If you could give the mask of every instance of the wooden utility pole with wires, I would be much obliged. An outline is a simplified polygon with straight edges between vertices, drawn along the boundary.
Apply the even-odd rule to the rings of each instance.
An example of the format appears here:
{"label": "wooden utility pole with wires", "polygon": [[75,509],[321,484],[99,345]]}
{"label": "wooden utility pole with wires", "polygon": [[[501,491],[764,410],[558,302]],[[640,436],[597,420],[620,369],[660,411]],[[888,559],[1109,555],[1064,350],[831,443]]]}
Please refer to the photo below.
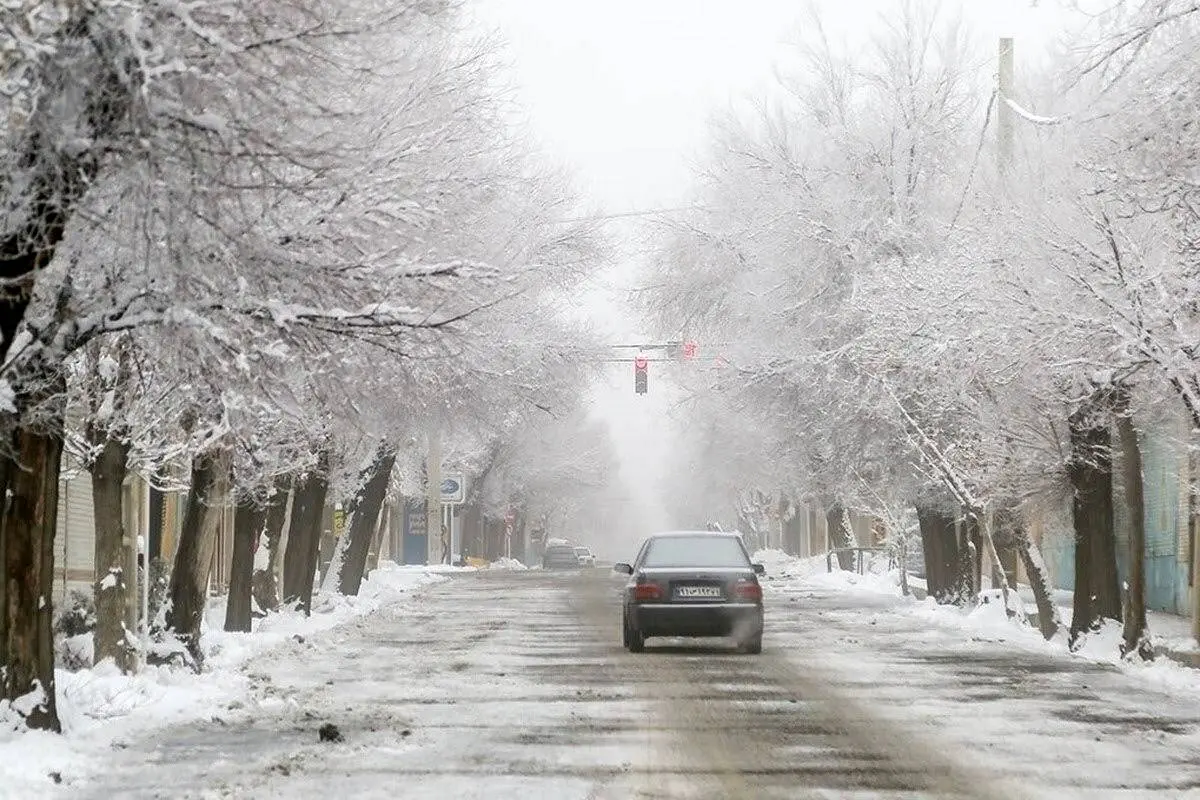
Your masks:
{"label": "wooden utility pole with wires", "polygon": [[1010,168],[1012,156],[1014,131],[1014,112],[1009,102],[1013,97],[1014,57],[1014,40],[1010,37],[999,38],[997,118],[998,165],[1001,176],[1006,175]]}

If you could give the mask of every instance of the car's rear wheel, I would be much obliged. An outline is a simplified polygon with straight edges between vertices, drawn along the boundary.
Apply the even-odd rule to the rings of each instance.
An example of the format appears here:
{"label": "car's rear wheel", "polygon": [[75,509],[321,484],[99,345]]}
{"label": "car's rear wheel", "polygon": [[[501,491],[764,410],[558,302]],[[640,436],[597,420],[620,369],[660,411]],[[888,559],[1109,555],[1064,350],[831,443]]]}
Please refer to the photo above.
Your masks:
{"label": "car's rear wheel", "polygon": [[761,654],[762,650],[762,634],[761,632],[756,635],[739,641],[739,650],[744,653],[754,655]]}
{"label": "car's rear wheel", "polygon": [[627,615],[623,615],[623,646],[631,652],[636,653],[644,651],[645,637],[641,632],[634,629],[631,625]]}

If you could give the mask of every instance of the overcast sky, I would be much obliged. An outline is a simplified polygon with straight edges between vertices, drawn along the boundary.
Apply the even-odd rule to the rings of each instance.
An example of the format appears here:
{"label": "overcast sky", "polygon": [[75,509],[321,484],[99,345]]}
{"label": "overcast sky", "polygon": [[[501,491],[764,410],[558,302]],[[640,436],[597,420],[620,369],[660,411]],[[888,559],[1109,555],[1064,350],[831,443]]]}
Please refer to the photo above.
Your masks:
{"label": "overcast sky", "polygon": [[[695,160],[707,142],[709,118],[738,98],[762,95],[771,78],[773,66],[804,14],[805,0],[473,0],[480,26],[498,32],[504,42],[518,99],[548,156],[574,170],[586,207],[611,212],[673,207],[686,197]],[[641,497],[649,527],[690,523],[666,519],[654,509],[655,486],[662,470],[668,397],[651,373],[652,393],[644,398],[633,394],[631,368],[620,367],[596,393],[597,410],[614,428],[631,492]],[[1016,36],[1018,58],[1041,47],[1053,33],[1059,19],[1056,0],[1043,0],[1031,9],[1031,0],[961,0],[965,12],[985,43],[1003,34]],[[640,254],[628,247],[597,290],[592,307],[614,336],[631,339],[640,335],[635,321],[623,318],[624,294],[631,286]],[[823,0],[817,3],[827,28],[865,37],[880,13],[896,7],[898,0]],[[620,237],[628,225],[613,224],[612,232]]]}

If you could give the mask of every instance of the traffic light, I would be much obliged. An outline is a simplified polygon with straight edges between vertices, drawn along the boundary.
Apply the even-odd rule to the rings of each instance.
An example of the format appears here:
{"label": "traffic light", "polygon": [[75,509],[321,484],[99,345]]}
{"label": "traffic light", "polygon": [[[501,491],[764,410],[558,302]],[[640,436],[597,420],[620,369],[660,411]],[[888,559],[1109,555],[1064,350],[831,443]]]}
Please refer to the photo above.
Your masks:
{"label": "traffic light", "polygon": [[682,355],[684,360],[691,360],[696,358],[698,349],[697,343],[693,341],[688,341],[683,343],[682,350]]}
{"label": "traffic light", "polygon": [[644,357],[640,356],[634,359],[635,375],[635,390],[637,394],[646,394],[648,390],[648,360]]}

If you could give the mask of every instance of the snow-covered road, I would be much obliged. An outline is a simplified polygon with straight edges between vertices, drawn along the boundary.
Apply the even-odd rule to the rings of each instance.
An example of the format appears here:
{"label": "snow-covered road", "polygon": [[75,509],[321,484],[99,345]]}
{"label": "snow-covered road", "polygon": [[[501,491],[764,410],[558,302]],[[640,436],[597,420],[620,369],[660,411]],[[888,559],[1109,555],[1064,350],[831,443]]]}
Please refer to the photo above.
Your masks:
{"label": "snow-covered road", "polygon": [[[424,590],[422,598],[366,616],[321,637],[290,643],[250,669],[258,688],[254,707],[214,708],[211,721],[120,743],[103,778],[61,787],[69,797],[430,798],[570,798],[977,797],[1185,797],[1200,781],[1200,704],[1163,695],[1113,668],[930,627],[890,609],[895,599],[812,588],[770,593],[767,650],[761,657],[738,655],[716,647],[653,646],[638,656],[619,648],[613,585],[606,574],[550,576],[539,572],[493,571],[461,574]],[[317,730],[326,723],[337,725],[344,741],[320,743]]]}

